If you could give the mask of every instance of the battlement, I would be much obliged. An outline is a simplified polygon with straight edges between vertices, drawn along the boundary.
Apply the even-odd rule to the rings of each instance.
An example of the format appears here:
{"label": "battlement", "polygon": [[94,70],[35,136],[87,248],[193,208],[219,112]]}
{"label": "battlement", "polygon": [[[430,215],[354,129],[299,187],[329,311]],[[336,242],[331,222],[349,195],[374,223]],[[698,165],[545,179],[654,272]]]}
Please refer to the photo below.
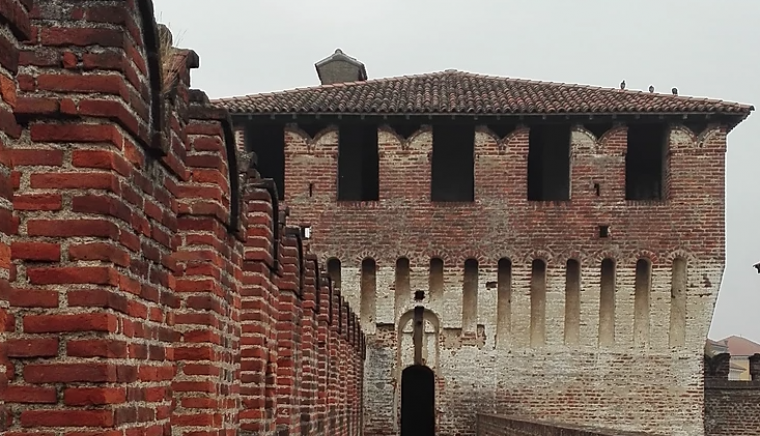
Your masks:
{"label": "battlement", "polygon": [[729,380],[729,372],[730,354],[722,353],[711,357],[704,357],[705,434],[711,436],[748,435],[760,435],[760,353],[749,357],[751,380]]}
{"label": "battlement", "polygon": [[212,105],[204,92],[190,88],[190,70],[199,66],[198,54],[172,46],[170,32],[155,22],[152,1],[8,1],[0,9],[0,393],[0,433],[52,432],[126,433],[192,435],[356,435],[361,427],[362,383],[366,341],[353,311],[289,216],[289,209],[279,202],[276,183],[265,177],[254,153],[238,153],[229,112]]}
{"label": "battlement", "polygon": [[[405,200],[414,200],[416,205],[454,203],[462,207],[474,203],[496,201],[566,203],[567,208],[576,203],[641,202],[665,202],[685,197],[688,176],[671,163],[694,161],[696,157],[724,153],[728,125],[706,121],[682,124],[676,121],[649,120],[584,123],[541,121],[526,122],[504,118],[497,124],[484,124],[477,121],[421,120],[415,125],[413,117],[400,126],[367,117],[361,121],[337,121],[331,124],[251,120],[237,116],[234,120],[241,139],[240,145],[257,152],[266,163],[267,175],[275,180],[288,201],[330,200],[344,206],[359,202],[370,208]],[[713,164],[712,171],[723,171]]]}

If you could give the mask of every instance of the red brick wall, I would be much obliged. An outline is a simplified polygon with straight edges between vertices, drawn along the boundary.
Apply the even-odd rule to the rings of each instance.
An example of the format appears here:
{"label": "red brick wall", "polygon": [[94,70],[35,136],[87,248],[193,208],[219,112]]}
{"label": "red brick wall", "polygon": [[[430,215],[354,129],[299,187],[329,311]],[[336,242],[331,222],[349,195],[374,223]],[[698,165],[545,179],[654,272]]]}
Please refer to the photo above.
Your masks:
{"label": "red brick wall", "polygon": [[22,129],[13,115],[18,103],[18,88],[17,77],[19,65],[19,50],[21,42],[31,37],[31,27],[29,17],[30,1],[11,0],[0,3],[0,12],[2,16],[0,22],[0,432],[5,432],[11,424],[12,418],[5,404],[9,397],[8,380],[13,378],[13,368],[8,361],[8,352],[13,353],[8,347],[6,332],[14,330],[14,318],[9,309],[9,299],[11,295],[10,281],[14,274],[11,249],[11,237],[16,227],[13,217],[13,161],[11,153],[12,143],[21,139]]}
{"label": "red brick wall", "polygon": [[177,77],[166,89],[161,78],[156,26],[150,0],[91,1],[0,0],[0,204],[0,413],[0,430],[16,435],[63,432],[73,427],[87,433],[214,436],[249,432],[260,435],[348,435],[328,422],[327,401],[334,401],[334,415],[348,415],[349,399],[360,400],[360,381],[351,378],[352,390],[337,392],[337,386],[348,386],[347,369],[363,363],[362,337],[331,334],[340,318],[329,319],[330,295],[336,307],[345,302],[332,288],[297,230],[289,227],[267,180],[260,179],[255,168],[238,168],[229,114],[211,106],[203,92],[190,89],[189,70],[199,65],[192,51],[177,51]]}
{"label": "red brick wall", "polygon": [[730,358],[730,354],[724,353],[711,358],[705,357],[705,383],[704,387],[705,405],[705,435],[710,436],[753,436],[760,435],[760,353],[750,357],[750,372],[753,380],[748,381],[728,379]]}
{"label": "red brick wall", "polygon": [[[631,431],[646,429],[678,435],[702,433],[701,357],[723,271],[724,259],[724,161],[727,127],[716,122],[697,134],[677,123],[668,126],[668,199],[664,201],[626,201],[625,196],[626,126],[621,123],[597,138],[580,124],[572,129],[571,184],[572,202],[527,202],[527,159],[530,129],[523,126],[502,139],[480,125],[475,138],[475,203],[431,203],[430,196],[431,128],[424,125],[405,141],[381,125],[379,132],[380,201],[370,202],[336,202],[338,131],[333,125],[311,138],[294,124],[285,127],[285,201],[291,211],[291,222],[312,225],[311,248],[325,261],[333,256],[341,261],[341,291],[353,307],[361,307],[361,263],[371,257],[377,264],[374,321],[363,326],[369,340],[364,393],[367,436],[393,434],[397,429],[401,369],[412,362],[402,362],[397,339],[381,333],[382,326],[394,325],[415,306],[411,293],[396,301],[394,271],[398,257],[409,258],[411,290],[428,290],[430,259],[439,256],[445,263],[445,289],[442,296],[424,299],[422,304],[440,320],[439,340],[427,349],[440,384],[436,390],[437,430],[440,435],[473,435],[476,411],[537,417],[550,416],[568,423],[585,423]],[[615,344],[599,345],[601,261],[608,256],[616,262]],[[532,346],[530,339],[531,298],[530,293],[531,261],[536,258],[546,259],[545,344]],[[579,343],[565,344],[565,266],[568,259],[578,260],[581,269]],[[688,262],[685,327],[679,327],[684,340],[670,345],[672,262],[680,257]],[[652,264],[646,347],[635,342],[635,265],[642,257]],[[497,265],[502,257],[512,260],[511,319],[507,336],[496,339],[497,311]],[[467,258],[478,259],[477,332],[463,331],[463,265]],[[599,225],[610,225],[610,238],[599,238]],[[662,377],[651,378],[650,367],[658,367]]]}

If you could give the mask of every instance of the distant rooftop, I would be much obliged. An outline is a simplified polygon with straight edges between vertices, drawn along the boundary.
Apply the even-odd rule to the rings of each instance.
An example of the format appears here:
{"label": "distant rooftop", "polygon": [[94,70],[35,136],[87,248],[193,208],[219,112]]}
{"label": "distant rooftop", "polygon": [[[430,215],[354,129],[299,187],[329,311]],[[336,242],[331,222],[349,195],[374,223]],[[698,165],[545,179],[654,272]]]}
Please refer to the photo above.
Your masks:
{"label": "distant rooftop", "polygon": [[760,352],[760,344],[754,342],[748,339],[737,336],[731,336],[719,341],[726,343],[729,353],[733,356],[751,356]]}

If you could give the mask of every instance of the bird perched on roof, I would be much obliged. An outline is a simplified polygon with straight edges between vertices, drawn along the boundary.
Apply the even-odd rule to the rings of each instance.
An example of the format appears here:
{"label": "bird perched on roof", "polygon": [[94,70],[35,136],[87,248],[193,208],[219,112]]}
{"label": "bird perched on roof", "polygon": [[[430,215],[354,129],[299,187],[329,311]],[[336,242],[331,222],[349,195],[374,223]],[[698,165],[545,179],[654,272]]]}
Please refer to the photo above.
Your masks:
{"label": "bird perched on roof", "polygon": [[650,93],[654,93],[655,89],[653,85],[650,85],[649,87],[649,91]]}
{"label": "bird perched on roof", "polygon": [[678,89],[674,87],[673,89],[672,87],[672,94],[675,96],[679,95],[678,94]]}
{"label": "bird perched on roof", "polygon": [[620,89],[623,90],[625,89],[626,85],[626,83],[624,79],[620,84]]}

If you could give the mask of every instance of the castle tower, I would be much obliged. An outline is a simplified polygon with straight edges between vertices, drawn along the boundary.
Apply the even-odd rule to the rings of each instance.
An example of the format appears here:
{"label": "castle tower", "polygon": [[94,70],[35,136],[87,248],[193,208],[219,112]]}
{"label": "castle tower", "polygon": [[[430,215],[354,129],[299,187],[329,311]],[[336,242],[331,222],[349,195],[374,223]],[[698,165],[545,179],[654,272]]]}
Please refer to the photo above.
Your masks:
{"label": "castle tower", "polygon": [[428,74],[367,80],[363,65],[344,61],[350,74],[337,73],[337,54],[317,66],[323,86],[218,101],[232,112],[235,124],[246,132],[246,146],[257,153],[262,174],[281,185],[291,221],[311,227],[310,247],[326,262],[333,280],[360,314],[361,327],[368,337],[365,371],[365,436],[395,434],[408,422],[433,421],[439,435],[467,434],[474,428],[475,412],[513,413],[574,423],[684,435],[702,434],[701,360],[705,341],[724,268],[724,160],[727,134],[753,110],[745,105],[680,96],[493,77],[452,70]]}

